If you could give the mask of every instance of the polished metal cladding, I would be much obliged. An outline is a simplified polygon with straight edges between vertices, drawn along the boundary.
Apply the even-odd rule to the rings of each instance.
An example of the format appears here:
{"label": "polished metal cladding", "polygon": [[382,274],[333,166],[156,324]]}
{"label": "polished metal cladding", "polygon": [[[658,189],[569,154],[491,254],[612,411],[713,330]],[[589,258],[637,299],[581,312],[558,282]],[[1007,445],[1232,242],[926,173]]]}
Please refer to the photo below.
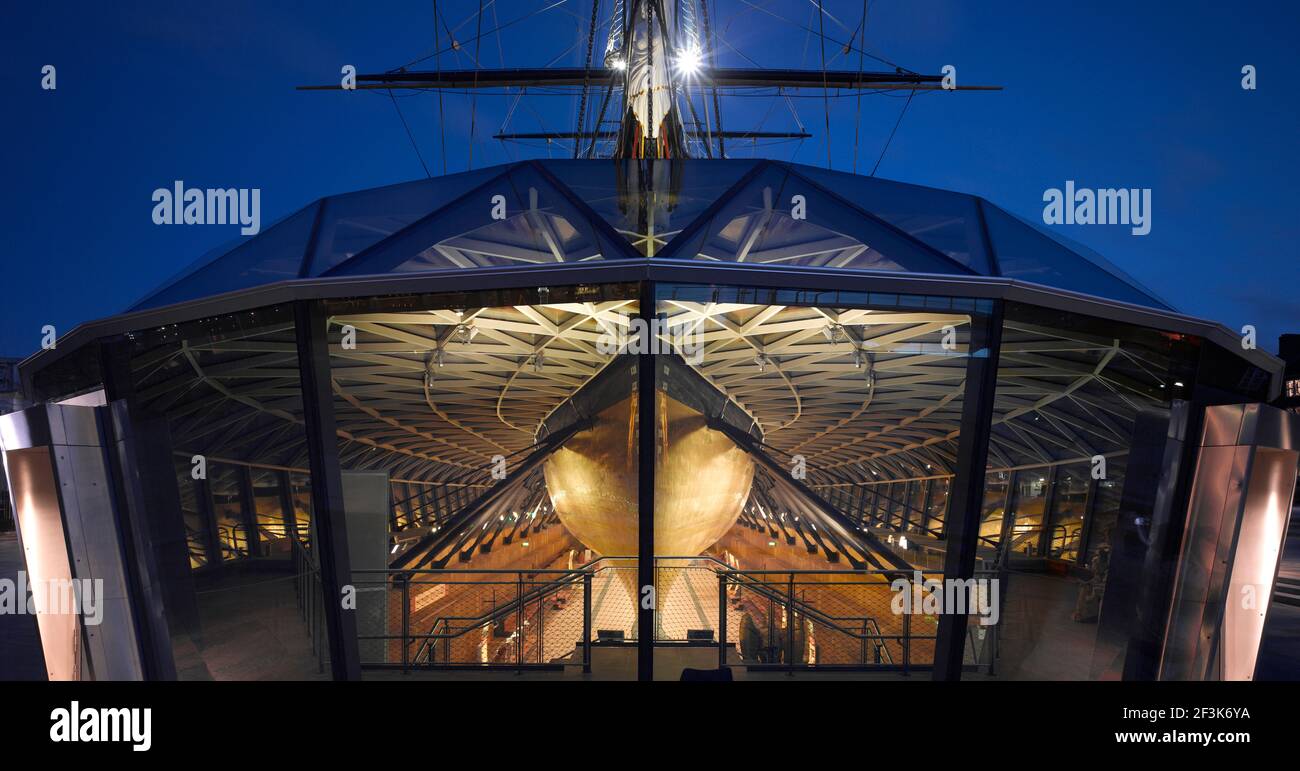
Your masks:
{"label": "polished metal cladding", "polygon": [[[705,416],[659,392],[655,502],[655,553],[664,556],[698,555],[714,543],[735,523],[749,494],[755,469],[748,455],[723,434],[707,427]],[[545,463],[545,478],[555,509],[566,528],[590,549],[607,556],[629,556],[638,554],[636,402],[633,396],[597,414],[594,426],[575,435]]]}

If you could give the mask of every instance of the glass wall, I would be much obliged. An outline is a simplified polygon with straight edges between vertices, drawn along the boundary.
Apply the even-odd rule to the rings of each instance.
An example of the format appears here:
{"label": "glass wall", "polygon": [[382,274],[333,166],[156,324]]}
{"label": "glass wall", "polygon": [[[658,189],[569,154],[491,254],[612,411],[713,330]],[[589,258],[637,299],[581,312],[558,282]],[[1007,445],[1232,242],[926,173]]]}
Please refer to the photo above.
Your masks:
{"label": "glass wall", "polygon": [[345,497],[357,504],[348,516],[352,584],[357,587],[357,635],[363,668],[398,667],[424,671],[454,667],[560,668],[582,664],[584,639],[594,640],[604,679],[636,677],[636,641],[645,633],[638,621],[639,431],[636,353],[645,342],[634,335],[639,285],[538,287],[524,290],[334,301],[329,306],[330,363]]}
{"label": "glass wall", "polygon": [[[922,569],[927,578],[941,578],[945,544],[942,538],[964,396],[971,318],[991,307],[987,303],[939,297],[674,285],[660,287],[656,311],[663,325],[660,337],[671,345],[656,362],[659,404],[668,404],[668,421],[659,425],[660,449],[670,461],[656,467],[656,538],[670,532],[677,554],[660,556],[657,614],[664,639],[686,644],[725,629],[727,662],[759,671],[769,667],[871,666],[924,669],[932,663],[938,615],[896,605],[890,582],[898,570]],[[743,213],[723,212],[702,241],[701,253],[724,248]],[[782,234],[782,244],[760,239],[751,251],[769,260],[778,248],[793,255],[797,241],[810,235],[796,225]],[[718,619],[719,565],[731,567],[721,580],[727,616]],[[695,666],[716,666],[716,647],[701,654],[714,657]]]}
{"label": "glass wall", "polygon": [[174,516],[159,523],[159,564],[177,674],[180,679],[306,679],[326,676],[325,646],[319,614],[322,598],[310,546],[310,492],[295,330],[290,307],[272,307],[134,333],[130,338],[130,367],[142,419],[162,418],[167,430],[139,438],[154,451],[165,447],[172,457],[165,468],[148,466],[142,470],[150,484],[163,489],[162,476],[170,474],[175,493]]}
{"label": "glass wall", "polygon": [[1152,488],[1157,480],[1128,480],[1124,473],[1140,415],[1168,419],[1171,399],[1189,398],[1195,352],[1186,338],[1008,302],[1002,334],[979,542],[981,558],[999,569],[1001,612],[996,628],[982,631],[996,636],[996,646],[968,643],[967,664],[1009,679],[1086,680],[1111,664],[1116,650],[1099,642],[1098,621],[1108,582],[1108,562],[1120,500],[1127,480]]}
{"label": "glass wall", "polygon": [[1089,510],[1089,504],[1093,497],[1093,486],[1090,474],[1091,464],[1070,464],[1056,467],[1046,554],[1050,558],[1073,562],[1078,560],[1082,544],[1084,520]]}
{"label": "glass wall", "polygon": [[1041,556],[1044,532],[1045,512],[1052,486],[1049,480],[1052,475],[1052,466],[1042,469],[1021,470],[1014,475],[1011,493],[1011,502],[1006,515],[1010,522],[1010,540],[1005,547],[1010,553],[1031,556]]}

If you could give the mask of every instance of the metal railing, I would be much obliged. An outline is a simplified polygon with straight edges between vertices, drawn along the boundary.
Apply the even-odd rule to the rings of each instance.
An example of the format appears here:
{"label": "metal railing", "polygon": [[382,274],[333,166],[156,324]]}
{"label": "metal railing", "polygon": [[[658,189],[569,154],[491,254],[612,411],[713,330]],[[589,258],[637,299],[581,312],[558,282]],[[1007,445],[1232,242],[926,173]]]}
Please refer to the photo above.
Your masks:
{"label": "metal railing", "polygon": [[354,570],[352,580],[357,592],[358,639],[363,667],[381,668],[503,667],[520,669],[580,664],[590,672],[590,645],[595,635],[593,601],[599,601],[593,582],[627,568],[614,559],[603,558],[590,565],[572,569],[466,569]]}
{"label": "metal railing", "polygon": [[[574,569],[466,569],[360,570],[352,572],[357,601],[358,639],[363,667],[400,669],[481,668],[515,669],[578,666],[590,673],[592,645],[629,643],[638,638],[635,558],[604,557]],[[658,557],[655,566],[656,600],[655,644],[717,646],[719,665],[790,670],[810,668],[879,669],[908,672],[929,668],[933,662],[938,619],[934,612],[896,612],[894,579],[914,579],[915,573],[898,571],[737,570],[712,557]],[[980,631],[978,648],[972,631],[969,660],[985,657],[989,629]],[[940,572],[922,572],[922,578],[943,578]]]}
{"label": "metal railing", "polygon": [[291,557],[293,565],[294,585],[297,604],[311,641],[311,650],[317,661],[318,674],[325,671],[327,641],[325,636],[323,596],[319,569],[309,548],[295,538],[292,540]]}
{"label": "metal railing", "polygon": [[[896,571],[750,571],[719,570],[719,667],[738,662],[749,667],[785,670],[823,668],[896,669],[906,673],[932,665],[936,636],[925,622],[933,618],[922,613],[895,613],[892,608],[894,593],[890,584],[897,577],[913,577]],[[729,617],[737,614],[725,611],[742,611],[738,661],[730,661]],[[758,645],[753,641],[755,628],[758,632]],[[754,622],[746,624],[745,614]]]}

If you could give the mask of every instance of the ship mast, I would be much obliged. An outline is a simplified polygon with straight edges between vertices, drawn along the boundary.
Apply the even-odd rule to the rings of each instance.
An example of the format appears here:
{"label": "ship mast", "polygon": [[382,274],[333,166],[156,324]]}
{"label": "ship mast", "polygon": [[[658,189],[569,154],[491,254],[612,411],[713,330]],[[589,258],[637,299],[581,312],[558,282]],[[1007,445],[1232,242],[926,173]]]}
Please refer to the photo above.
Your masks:
{"label": "ship mast", "polygon": [[[561,87],[580,87],[582,96],[575,131],[495,134],[498,140],[535,139],[573,141],[573,157],[596,158],[598,141],[613,142],[612,157],[630,159],[670,159],[690,157],[691,146],[701,147],[708,158],[726,157],[726,139],[801,139],[812,136],[806,132],[723,131],[718,89],[834,90],[945,91],[1001,90],[996,86],[946,84],[944,76],[923,74],[897,67],[892,71],[733,68],[716,66],[704,0],[614,0],[602,61],[593,62],[594,38],[598,25],[599,0],[592,6],[586,66],[564,67],[416,71],[404,67],[377,74],[357,74],[350,89],[413,90]],[[691,88],[712,92],[712,116],[708,99],[702,100],[705,120],[701,121],[690,93]],[[588,90],[597,83],[604,87],[599,106],[588,119]],[[335,85],[299,86],[303,90],[339,90],[350,87]],[[824,38],[849,50],[859,50],[851,39],[847,42]],[[617,128],[610,127],[605,118],[617,110]]]}

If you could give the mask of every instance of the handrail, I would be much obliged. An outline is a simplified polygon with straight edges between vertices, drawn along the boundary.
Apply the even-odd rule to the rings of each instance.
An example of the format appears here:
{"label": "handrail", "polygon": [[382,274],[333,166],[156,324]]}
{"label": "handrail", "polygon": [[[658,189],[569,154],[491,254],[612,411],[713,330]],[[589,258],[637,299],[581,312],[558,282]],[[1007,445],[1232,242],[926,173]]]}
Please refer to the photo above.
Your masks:
{"label": "handrail", "polygon": [[[843,621],[875,622],[874,617],[834,616],[821,612],[804,601],[770,589],[770,584],[761,582],[747,583],[735,582],[735,585],[749,588],[759,594],[786,605],[789,611],[798,613],[835,631],[843,633],[856,639],[868,639],[869,635],[864,632],[860,633],[841,624]],[[877,634],[879,638],[902,639],[899,635],[886,636]],[[729,571],[729,575],[744,575],[744,571]],[[786,571],[796,573],[800,571]]]}
{"label": "handrail", "polygon": [[[546,584],[537,584],[526,594],[521,594],[476,617],[439,616],[426,634],[402,640],[405,647],[416,638],[423,640],[412,661],[419,664],[420,655],[430,648],[432,639],[455,639],[518,611],[521,607],[532,601],[541,599],[558,590],[586,580],[586,576],[608,568],[593,568],[598,563],[609,560],[627,560],[635,558],[623,557],[598,557],[585,565],[572,569],[541,569],[531,570],[488,569],[478,570],[452,569],[384,570],[358,570],[353,573],[396,573],[409,574],[432,573],[478,573],[519,575],[545,573],[561,574],[559,578]],[[451,620],[473,621],[450,634],[437,634],[436,630],[440,622],[451,631]]]}
{"label": "handrail", "polygon": [[[401,640],[403,666],[435,663],[438,655],[435,646],[440,639],[449,642],[527,611],[527,607],[581,582],[590,596],[593,577],[635,557],[600,556],[576,568],[498,569],[434,568],[406,569],[358,569],[353,575],[383,576],[383,584],[403,585],[402,634],[367,635],[362,639]],[[868,650],[875,650],[875,664],[896,665],[890,642],[902,645],[904,672],[910,664],[910,641],[937,639],[937,635],[913,634],[909,618],[904,618],[902,634],[886,634],[875,616],[838,616],[820,609],[794,594],[796,576],[835,576],[849,579],[879,576],[887,586],[890,578],[912,573],[895,569],[875,570],[812,570],[786,569],[738,570],[714,556],[655,557],[655,570],[670,567],[673,561],[690,561],[683,569],[708,570],[720,577],[720,612],[725,613],[727,585],[750,589],[755,598],[768,601],[786,610],[791,624],[796,616],[827,630],[862,642],[862,664],[868,664]],[[412,634],[409,628],[409,588],[423,576],[450,577],[477,574],[488,577],[485,581],[468,581],[464,584],[516,584],[519,592],[477,615],[465,616],[440,615],[433,619],[425,632]],[[585,596],[583,614],[583,637],[591,637],[591,597]],[[524,628],[522,622],[516,630],[517,664],[523,664]],[[719,653],[726,647],[725,620],[719,618]],[[941,575],[939,570],[920,570],[921,575]],[[842,582],[817,581],[817,585],[838,585]],[[305,549],[300,549],[305,561],[311,558]],[[769,576],[785,576],[787,580],[772,580]],[[407,656],[414,643],[414,656]],[[578,643],[591,644],[589,638]]]}
{"label": "handrail", "polygon": [[880,629],[878,622],[873,618],[868,618],[864,623],[864,627],[869,623],[875,630],[875,636],[878,641],[875,647],[878,656],[882,650],[890,665],[894,663],[892,653],[884,642],[884,637]]}

